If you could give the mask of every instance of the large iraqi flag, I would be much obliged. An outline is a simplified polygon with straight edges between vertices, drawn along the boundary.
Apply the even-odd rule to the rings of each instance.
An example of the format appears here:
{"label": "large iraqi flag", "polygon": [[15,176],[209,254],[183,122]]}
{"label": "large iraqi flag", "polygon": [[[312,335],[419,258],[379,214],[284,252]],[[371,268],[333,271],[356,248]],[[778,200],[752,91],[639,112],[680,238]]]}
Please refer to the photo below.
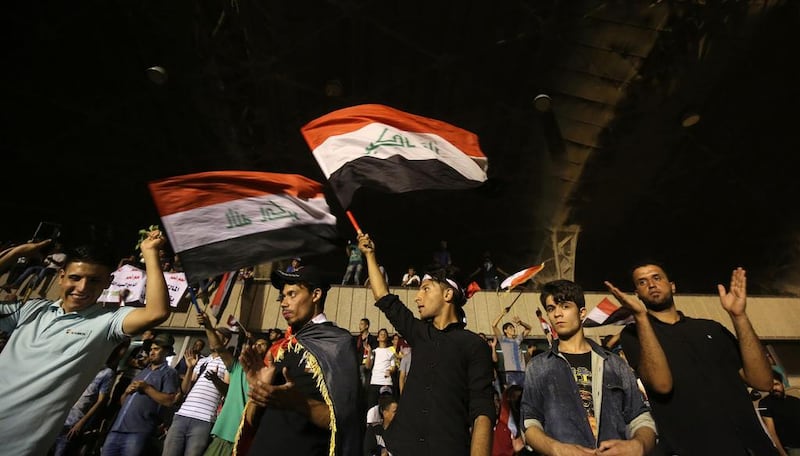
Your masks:
{"label": "large iraqi flag", "polygon": [[240,268],[297,256],[315,255],[337,248],[336,218],[331,214],[320,183],[299,175],[244,171],[215,171],[171,177],[149,183],[150,191],[173,249],[179,255],[190,284],[201,280]]}
{"label": "large iraqi flag", "polygon": [[477,135],[444,122],[408,113],[379,104],[366,104],[346,108],[329,113],[310,122],[300,129],[322,171],[343,207],[348,208],[356,190],[363,186],[391,193],[398,193],[431,189],[435,190],[462,189],[475,187],[486,181],[487,160],[480,148]]}

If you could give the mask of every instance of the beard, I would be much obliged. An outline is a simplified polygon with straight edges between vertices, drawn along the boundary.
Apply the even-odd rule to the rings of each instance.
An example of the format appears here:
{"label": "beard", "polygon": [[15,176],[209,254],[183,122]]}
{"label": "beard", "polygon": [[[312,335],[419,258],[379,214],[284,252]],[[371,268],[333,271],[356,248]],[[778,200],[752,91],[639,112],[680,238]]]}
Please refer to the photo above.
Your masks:
{"label": "beard", "polygon": [[640,297],[641,301],[645,304],[646,308],[651,311],[660,312],[668,309],[674,306],[674,301],[673,296],[670,291],[669,293],[656,300],[652,300],[647,297]]}
{"label": "beard", "polygon": [[784,399],[785,395],[785,392],[781,391],[777,391],[773,390],[774,391],[770,391],[770,396],[771,396],[778,399]]}

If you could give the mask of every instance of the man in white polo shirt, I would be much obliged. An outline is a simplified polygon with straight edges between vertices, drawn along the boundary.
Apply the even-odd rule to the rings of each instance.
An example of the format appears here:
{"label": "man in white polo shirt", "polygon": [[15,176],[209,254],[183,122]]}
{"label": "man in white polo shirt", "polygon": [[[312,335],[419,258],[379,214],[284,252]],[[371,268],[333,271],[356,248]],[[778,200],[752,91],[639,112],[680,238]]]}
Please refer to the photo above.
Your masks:
{"label": "man in white polo shirt", "polygon": [[[159,272],[146,275],[146,306],[142,308],[105,308],[96,303],[103,290],[109,286],[117,261],[106,249],[89,246],[68,249],[66,262],[57,275],[62,297],[56,301],[41,299],[0,303],[0,330],[12,333],[7,345],[0,355],[0,391],[5,392],[0,410],[0,440],[3,454],[40,456],[47,453],[59,432],[71,407],[102,366],[109,353],[126,336],[132,336],[161,323],[169,317],[169,298],[164,277],[160,272],[159,251],[166,241],[158,230],[150,232],[140,246],[147,270]],[[49,244],[50,240],[19,245],[0,258],[0,270],[20,257],[34,255]]]}

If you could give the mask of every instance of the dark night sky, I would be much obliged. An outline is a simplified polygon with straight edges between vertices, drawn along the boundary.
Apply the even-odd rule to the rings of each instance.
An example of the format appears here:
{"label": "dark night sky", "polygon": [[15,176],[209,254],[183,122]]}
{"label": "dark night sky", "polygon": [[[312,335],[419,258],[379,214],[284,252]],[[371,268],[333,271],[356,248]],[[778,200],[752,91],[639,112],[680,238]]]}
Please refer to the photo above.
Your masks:
{"label": "dark night sky", "polygon": [[[298,105],[284,105],[287,121],[267,131],[281,137],[266,147],[231,147],[219,139],[226,128],[211,89],[195,81],[209,69],[203,65],[205,56],[190,52],[191,19],[181,19],[180,2],[147,15],[116,2],[69,5],[27,2],[14,5],[8,26],[3,28],[5,62],[2,83],[3,115],[0,130],[6,194],[0,204],[8,219],[0,228],[0,240],[25,240],[42,220],[63,222],[68,240],[92,235],[113,237],[121,256],[135,245],[137,230],[159,221],[145,184],[153,179],[215,169],[257,169],[274,172],[298,172],[318,181],[323,179],[299,133],[299,126],[336,106],[297,95]],[[682,292],[711,293],[738,263],[750,268],[755,291],[773,292],[776,279],[797,278],[798,178],[797,107],[800,103],[797,32],[800,19],[796,6],[773,16],[760,28],[747,52],[736,56],[704,92],[702,124],[674,139],[653,131],[653,143],[622,144],[619,148],[646,149],[659,142],[667,151],[652,159],[644,149],[640,156],[606,154],[587,171],[588,181],[575,197],[574,222],[582,226],[576,265],[576,279],[590,290],[600,289],[605,278],[625,284],[627,267],[636,257],[654,255],[665,259],[676,272]],[[476,55],[476,80],[487,92],[467,92],[453,85],[445,72],[421,75],[414,84],[428,84],[441,100],[437,106],[416,100],[417,113],[447,120],[477,133],[490,163],[490,184],[476,191],[385,195],[363,192],[352,207],[363,228],[373,234],[393,280],[399,280],[407,264],[425,265],[440,239],[448,240],[456,263],[467,273],[477,266],[482,251],[490,249],[501,267],[511,273],[537,262],[537,247],[527,243],[533,194],[526,195],[519,190],[531,187],[512,168],[527,165],[539,142],[531,139],[536,118],[531,110],[503,106],[513,95],[509,73],[478,69],[482,55]],[[171,61],[170,81],[163,87],[146,80],[145,67]],[[404,106],[407,86],[398,83],[396,92],[359,100]],[[312,259],[338,274],[347,263],[343,252]],[[339,206],[329,198],[344,241],[354,235]],[[630,177],[646,171],[649,177],[637,188],[624,188]],[[636,194],[619,207],[613,188]],[[501,119],[507,126],[500,128],[492,119],[509,110],[519,115]],[[455,102],[470,97],[478,99],[468,112]],[[357,50],[342,59],[358,67]],[[510,62],[521,60],[508,48],[502,58]],[[161,32],[165,18],[171,18],[169,36]],[[509,129],[522,132],[509,140]]]}

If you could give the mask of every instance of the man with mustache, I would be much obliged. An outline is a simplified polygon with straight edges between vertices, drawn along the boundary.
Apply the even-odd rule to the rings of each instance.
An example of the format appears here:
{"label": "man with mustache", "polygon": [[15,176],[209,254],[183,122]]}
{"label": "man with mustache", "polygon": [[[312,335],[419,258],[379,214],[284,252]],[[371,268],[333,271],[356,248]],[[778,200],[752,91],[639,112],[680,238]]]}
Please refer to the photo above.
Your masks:
{"label": "man with mustache", "polygon": [[354,343],[351,334],[328,320],[324,312],[324,304],[331,284],[315,266],[310,265],[292,273],[278,270],[272,273],[271,280],[274,287],[281,291],[280,310],[290,328],[291,336],[279,341],[280,347],[271,347],[266,362],[250,348],[243,349],[240,359],[247,376],[250,400],[245,410],[246,423],[237,440],[237,454],[279,454],[351,456],[359,453],[365,426],[363,416],[357,413],[360,395]]}

